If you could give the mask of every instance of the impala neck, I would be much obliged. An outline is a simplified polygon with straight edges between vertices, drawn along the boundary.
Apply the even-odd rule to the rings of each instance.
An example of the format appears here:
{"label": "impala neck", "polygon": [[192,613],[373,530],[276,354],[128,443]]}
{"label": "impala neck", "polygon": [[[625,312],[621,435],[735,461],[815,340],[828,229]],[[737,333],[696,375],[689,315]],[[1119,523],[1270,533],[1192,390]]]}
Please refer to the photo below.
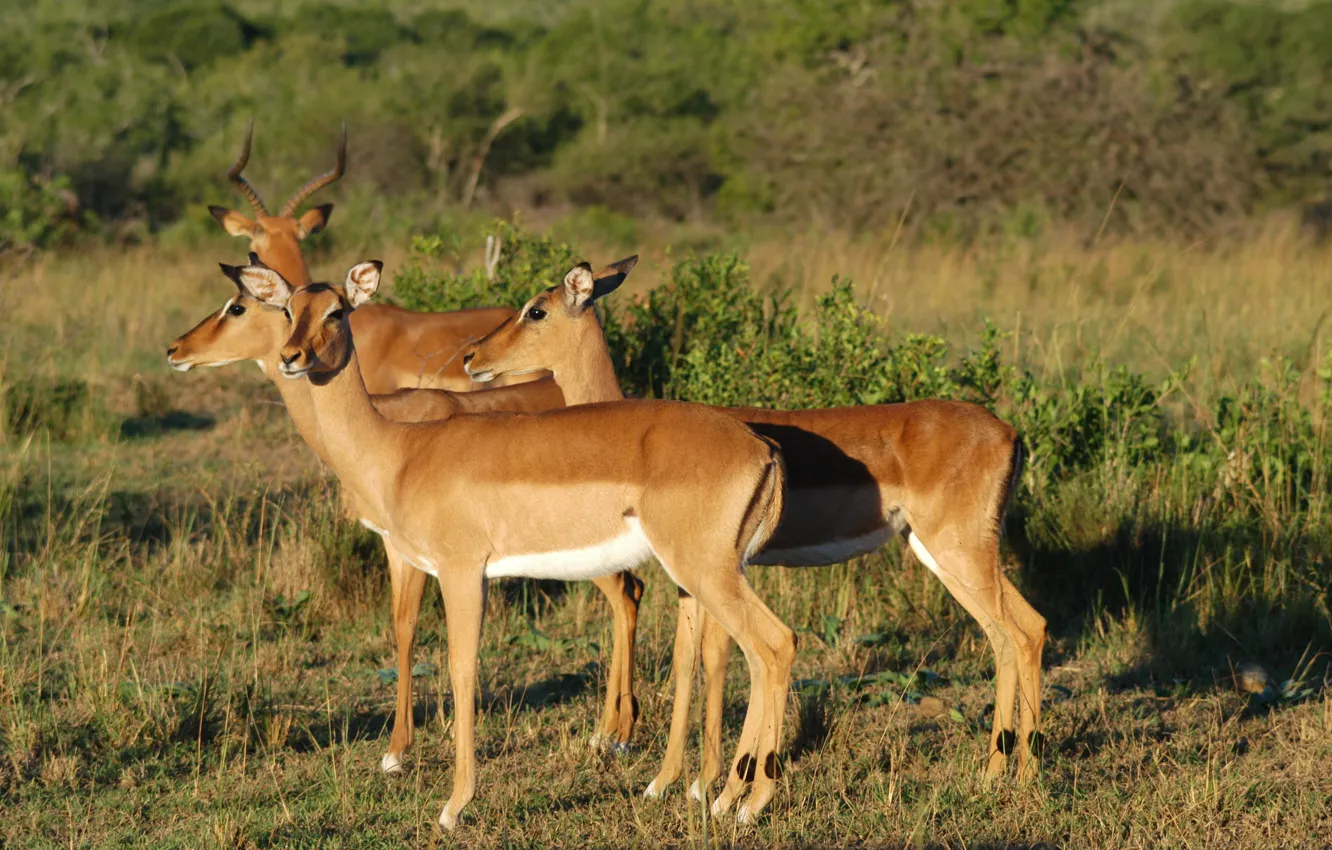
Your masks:
{"label": "impala neck", "polygon": [[278,356],[275,352],[272,356],[262,361],[261,366],[265,374],[276,387],[295,428],[302,438],[326,465],[332,465],[323,440],[314,406],[310,384],[305,380],[295,381],[282,377],[278,370]]}
{"label": "impala neck", "polygon": [[566,405],[573,405],[622,400],[624,396],[617,379],[604,332],[599,322],[592,316],[592,321],[585,323],[585,331],[572,350],[574,355],[565,363],[553,371],[554,377],[564,396]]}
{"label": "impala neck", "polygon": [[398,443],[407,427],[384,418],[374,407],[364,383],[354,346],[346,364],[335,372],[308,377],[300,382],[307,384],[319,435],[323,441],[328,463],[343,484],[351,488],[366,504],[377,508],[381,517],[386,514],[381,494],[387,493],[399,470]]}

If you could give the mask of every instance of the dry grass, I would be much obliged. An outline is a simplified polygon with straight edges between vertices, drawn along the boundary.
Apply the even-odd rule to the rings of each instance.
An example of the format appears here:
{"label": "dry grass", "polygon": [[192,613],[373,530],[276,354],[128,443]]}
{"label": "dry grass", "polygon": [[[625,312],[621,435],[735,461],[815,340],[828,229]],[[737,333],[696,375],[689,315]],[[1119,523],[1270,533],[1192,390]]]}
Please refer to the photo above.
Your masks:
{"label": "dry grass", "polygon": [[1288,222],[1276,221],[1238,244],[1110,244],[1088,247],[1086,234],[1056,234],[1040,240],[983,245],[968,249],[896,242],[893,233],[855,239],[836,234],[754,244],[747,255],[758,279],[793,287],[805,297],[825,290],[835,274],[857,281],[869,303],[901,331],[934,332],[958,342],[974,341],[986,316],[1003,329],[1022,331],[1014,344],[1026,362],[1038,370],[1062,371],[1095,358],[1156,373],[1197,358],[1196,376],[1209,390],[1252,371],[1258,359],[1280,353],[1308,362],[1332,301],[1332,253],[1310,244]]}
{"label": "dry grass", "polygon": [[[0,845],[17,847],[616,846],[702,845],[835,846],[1321,847],[1332,843],[1332,697],[1328,690],[1269,706],[1236,691],[1229,666],[1257,659],[1275,676],[1320,684],[1328,661],[1306,634],[1263,635],[1258,621],[1235,642],[1172,655],[1160,625],[1192,613],[1098,606],[1050,613],[1046,770],[1033,786],[982,788],[977,778],[993,692],[983,637],[932,578],[898,549],[823,571],[756,571],[758,590],[801,634],[797,679],[851,681],[801,687],[789,704],[788,772],[772,812],[753,830],[705,820],[678,795],[659,803],[639,797],[665,747],[674,590],[653,566],[641,622],[642,724],[631,756],[609,759],[582,747],[596,715],[610,632],[599,601],[586,586],[505,584],[493,597],[483,653],[480,795],[455,836],[433,826],[453,776],[439,606],[428,600],[418,659],[437,665],[418,681],[418,739],[406,777],[389,781],[377,772],[393,691],[376,673],[391,664],[385,585],[372,540],[336,519],[336,499],[252,366],[171,376],[159,359],[166,342],[222,303],[229,285],[194,253],[145,250],[51,259],[4,279],[4,381],[32,374],[87,377],[105,411],[100,425],[68,443],[13,439],[0,448],[0,559]],[[1150,370],[1197,354],[1199,391],[1212,391],[1267,352],[1303,353],[1326,305],[1326,255],[1275,229],[1227,250],[1137,244],[1084,250],[1071,241],[966,250],[836,237],[750,244],[756,277],[818,292],[835,271],[853,276],[897,326],[965,339],[987,313],[1005,328],[1021,324],[1023,357],[1058,371],[1097,355]],[[1114,518],[1141,509],[1129,490],[1143,483],[1104,476],[1057,496],[1068,550],[1021,562],[1017,577],[1039,601],[1062,598],[1048,588],[1078,583],[1098,546],[1166,551],[1166,540],[1117,539]],[[206,427],[122,437],[117,424],[149,407],[211,417]],[[734,741],[744,703],[742,661],[735,661],[728,693],[727,736]],[[856,677],[888,671],[939,675],[909,687]],[[1226,580],[1224,559],[1198,569],[1199,594]],[[639,286],[650,285],[661,250],[649,244]],[[1157,482],[1143,499],[1171,501],[1170,482]],[[316,264],[330,273],[352,257],[334,256]],[[910,690],[942,701],[917,707]],[[235,256],[235,245],[218,242],[217,257]],[[536,648],[531,630],[555,639]]]}

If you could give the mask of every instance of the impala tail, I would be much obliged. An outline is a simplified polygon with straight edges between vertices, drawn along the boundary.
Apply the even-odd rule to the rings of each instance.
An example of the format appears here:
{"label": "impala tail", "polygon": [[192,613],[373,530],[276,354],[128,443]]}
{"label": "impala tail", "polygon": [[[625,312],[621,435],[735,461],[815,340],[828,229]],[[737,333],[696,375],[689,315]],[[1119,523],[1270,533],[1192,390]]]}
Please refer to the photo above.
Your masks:
{"label": "impala tail", "polygon": [[1014,434],[1008,474],[999,491],[996,515],[997,531],[1001,537],[1003,533],[1007,512],[1010,506],[1015,492],[1020,484],[1025,461],[1026,450],[1020,435]]}
{"label": "impala tail", "polygon": [[769,458],[741,526],[738,542],[744,543],[744,563],[748,564],[754,555],[768,543],[776,529],[782,513],[785,487],[785,467],[778,445],[770,439],[759,436],[769,450]]}

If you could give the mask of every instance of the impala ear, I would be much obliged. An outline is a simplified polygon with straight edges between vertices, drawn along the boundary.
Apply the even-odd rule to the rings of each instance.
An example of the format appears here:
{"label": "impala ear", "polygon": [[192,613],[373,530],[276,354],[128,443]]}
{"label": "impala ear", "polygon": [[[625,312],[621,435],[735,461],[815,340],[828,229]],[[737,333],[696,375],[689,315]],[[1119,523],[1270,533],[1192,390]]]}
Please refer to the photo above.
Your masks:
{"label": "impala ear", "polygon": [[360,306],[370,299],[378,289],[381,279],[383,263],[377,260],[358,263],[348,271],[344,286],[344,294],[353,308]]}
{"label": "impala ear", "polygon": [[229,235],[240,237],[254,237],[257,226],[255,222],[233,210],[218,206],[209,206],[210,213]]}
{"label": "impala ear", "polygon": [[219,263],[220,269],[237,287],[244,294],[245,288],[241,281],[241,277],[242,267]]}
{"label": "impala ear", "polygon": [[[268,306],[281,308],[286,306],[293,292],[287,281],[277,272],[266,267],[255,265],[248,265],[239,269],[236,279],[239,285],[250,295]],[[223,266],[224,273],[232,267]]]}
{"label": "impala ear", "polygon": [[594,279],[592,298],[594,301],[608,295],[620,286],[637,264],[638,256],[634,255],[611,264],[592,275]]}
{"label": "impala ear", "polygon": [[582,262],[575,266],[566,274],[563,284],[566,304],[570,309],[577,310],[581,309],[591,302],[594,295],[595,283],[591,267],[588,263]]}
{"label": "impala ear", "polygon": [[319,232],[326,227],[334,205],[330,203],[313,207],[302,214],[298,220],[298,238],[302,240]]}

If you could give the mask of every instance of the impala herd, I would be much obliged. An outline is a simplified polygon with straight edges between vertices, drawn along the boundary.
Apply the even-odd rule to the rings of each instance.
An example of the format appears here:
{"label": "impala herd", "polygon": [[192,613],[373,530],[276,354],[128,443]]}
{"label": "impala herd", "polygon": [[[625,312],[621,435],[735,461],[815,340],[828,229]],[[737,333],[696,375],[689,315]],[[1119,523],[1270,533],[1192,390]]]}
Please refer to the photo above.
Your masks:
{"label": "impala herd", "polygon": [[721,776],[722,687],[733,640],[741,646],[751,675],[748,708],[725,784],[710,809],[719,815],[739,803],[738,820],[752,820],[774,796],[796,635],[756,595],[744,576],[749,565],[822,566],[874,551],[896,533],[981,626],[995,654],[997,695],[986,777],[999,777],[1015,751],[1020,779],[1035,773],[1045,621],[1005,577],[998,556],[1004,508],[1022,468],[1022,443],[1012,428],[977,405],[942,400],[794,412],[624,399],[593,303],[622,284],[638,260],[634,256],[596,271],[583,262],[516,311],[501,307],[426,314],[368,302],[380,286],[381,263],[360,262],[337,285],[312,282],[299,243],[328,224],[331,203],[295,215],[306,198],[344,175],[346,158],[345,126],[334,169],[306,183],[273,217],[245,178],[253,126],[228,177],[249,202],[255,217],[215,206],[210,212],[228,233],[251,241],[247,264],[221,267],[237,288],[231,299],[168,348],[168,363],[177,370],[254,360],[275,384],[300,435],[341,481],[345,509],[382,538],[389,569],[398,671],[395,719],[382,770],[398,774],[413,736],[411,670],[416,623],[427,577],[437,579],[445,606],[456,754],[454,786],[439,823],[450,830],[474,794],[477,665],[489,578],[510,577],[593,581],[610,603],[614,624],[605,703],[592,742],[624,750],[639,712],[633,688],[637,615],[644,585],[631,571],[655,557],[680,590],[673,659],[675,698],[665,759],[645,795],[660,798],[682,773],[694,668],[702,655],[706,694],[702,768],[688,795],[702,801]]}

